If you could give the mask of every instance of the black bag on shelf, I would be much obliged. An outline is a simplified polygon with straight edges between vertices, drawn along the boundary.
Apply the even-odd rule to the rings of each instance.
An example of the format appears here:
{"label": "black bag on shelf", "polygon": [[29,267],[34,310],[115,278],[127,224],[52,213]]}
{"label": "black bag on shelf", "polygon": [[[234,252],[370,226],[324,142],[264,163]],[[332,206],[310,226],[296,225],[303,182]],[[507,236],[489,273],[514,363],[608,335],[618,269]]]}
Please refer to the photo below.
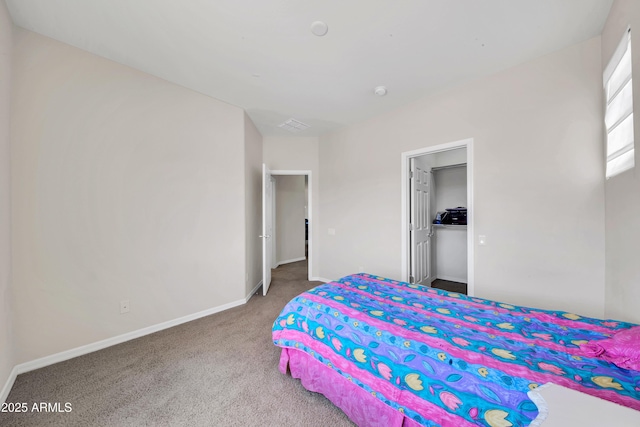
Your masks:
{"label": "black bag on shelf", "polygon": [[467,207],[458,207],[445,210],[449,213],[450,220],[449,224],[456,225],[467,225]]}

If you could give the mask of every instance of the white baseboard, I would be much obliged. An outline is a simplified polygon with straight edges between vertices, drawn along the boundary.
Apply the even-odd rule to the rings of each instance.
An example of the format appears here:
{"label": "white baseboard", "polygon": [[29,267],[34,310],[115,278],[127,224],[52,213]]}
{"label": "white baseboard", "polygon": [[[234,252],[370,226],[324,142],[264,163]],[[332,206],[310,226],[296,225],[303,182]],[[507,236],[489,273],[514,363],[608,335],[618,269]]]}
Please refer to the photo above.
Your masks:
{"label": "white baseboard", "polygon": [[248,301],[252,294],[242,299],[185,316],[120,335],[93,343],[23,363],[15,366],[3,390],[2,398],[6,400],[5,391],[7,396],[17,375],[57,363],[77,357],[115,345],[169,328],[216,313],[244,304]]}
{"label": "white baseboard", "polygon": [[290,263],[306,260],[306,257],[299,257],[301,258],[297,258],[281,261],[280,260],[277,264],[278,266]]}
{"label": "white baseboard", "polygon": [[17,367],[14,367],[10,373],[8,378],[5,384],[0,393],[0,404],[4,403],[6,400],[12,388],[18,374]]}
{"label": "white baseboard", "polygon": [[249,300],[258,290],[263,284],[263,282],[261,279],[260,281],[250,292],[245,298],[245,303],[249,301]]}
{"label": "white baseboard", "polygon": [[16,379],[17,375],[87,354],[96,351],[169,328],[216,313],[247,303],[249,300],[263,284],[262,279],[244,299],[235,301],[175,319],[144,328],[86,345],[20,364],[15,366],[11,372],[0,394],[0,404],[5,402]]}
{"label": "white baseboard", "polygon": [[466,278],[462,278],[450,276],[442,275],[438,275],[437,278],[438,279],[456,282],[463,283],[467,283],[467,279]]}
{"label": "white baseboard", "polygon": [[317,277],[315,276],[310,278],[311,281],[320,281],[325,283],[332,282],[333,280],[320,277]]}

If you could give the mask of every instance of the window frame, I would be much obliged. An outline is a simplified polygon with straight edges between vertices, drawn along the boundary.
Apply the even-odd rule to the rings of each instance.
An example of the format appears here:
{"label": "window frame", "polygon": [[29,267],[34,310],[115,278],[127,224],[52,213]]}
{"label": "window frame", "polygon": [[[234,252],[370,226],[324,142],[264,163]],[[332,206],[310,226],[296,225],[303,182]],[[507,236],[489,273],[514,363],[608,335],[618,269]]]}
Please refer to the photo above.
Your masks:
{"label": "window frame", "polygon": [[[622,38],[603,73],[604,104],[605,148],[605,177],[608,179],[635,168],[635,145],[634,122],[633,89],[633,63],[631,41],[631,28],[628,26]],[[623,109],[609,127],[606,120],[610,117],[610,107],[624,95],[628,85],[629,89],[625,94],[630,95],[631,101],[630,109]],[[624,74],[620,84],[611,92],[610,84],[619,67],[627,57],[628,52],[630,74]],[[630,119],[630,131],[628,128],[626,134],[630,139],[629,143],[627,138],[616,141],[620,147],[615,152],[611,152],[611,143],[610,136],[615,133],[621,134],[629,124],[623,125]],[[616,166],[616,160],[619,164],[621,159],[626,164],[621,167]]]}

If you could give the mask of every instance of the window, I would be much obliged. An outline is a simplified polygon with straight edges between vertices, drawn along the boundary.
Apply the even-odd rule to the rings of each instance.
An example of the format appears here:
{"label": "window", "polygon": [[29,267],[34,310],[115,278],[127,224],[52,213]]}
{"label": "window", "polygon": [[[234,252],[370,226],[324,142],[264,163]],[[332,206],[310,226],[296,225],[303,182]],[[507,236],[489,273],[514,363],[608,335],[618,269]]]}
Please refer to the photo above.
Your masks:
{"label": "window", "polygon": [[629,28],[613,56],[603,75],[606,104],[605,116],[607,157],[606,162],[606,177],[610,178],[634,167],[634,132],[633,109],[632,79],[631,42]]}

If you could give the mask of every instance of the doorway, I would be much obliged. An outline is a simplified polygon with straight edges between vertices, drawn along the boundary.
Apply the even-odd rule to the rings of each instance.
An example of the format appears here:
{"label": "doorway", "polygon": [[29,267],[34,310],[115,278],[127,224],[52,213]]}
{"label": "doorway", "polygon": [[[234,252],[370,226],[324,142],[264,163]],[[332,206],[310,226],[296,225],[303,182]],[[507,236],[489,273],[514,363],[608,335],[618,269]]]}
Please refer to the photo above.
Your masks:
{"label": "doorway", "polygon": [[[312,175],[311,170],[270,170],[263,164],[263,220],[263,291],[263,295],[267,294],[271,280],[271,269],[283,264],[307,260],[307,279],[311,280],[313,262]],[[284,215],[278,215],[278,203],[285,203],[289,200],[299,198],[302,193],[302,205],[295,207],[296,212],[285,210]]]}
{"label": "doorway", "polygon": [[[402,271],[402,280],[428,286],[441,287],[458,292],[464,291],[463,282],[466,282],[466,293],[474,296],[473,243],[473,139],[459,141],[402,153]],[[434,225],[434,220],[444,223]]]}
{"label": "doorway", "polygon": [[308,220],[306,212],[307,204],[306,175],[273,175],[275,200],[274,207],[274,221],[273,244],[274,256],[272,268],[276,268],[281,265],[302,261],[307,259],[307,239],[305,235],[306,224]]}

